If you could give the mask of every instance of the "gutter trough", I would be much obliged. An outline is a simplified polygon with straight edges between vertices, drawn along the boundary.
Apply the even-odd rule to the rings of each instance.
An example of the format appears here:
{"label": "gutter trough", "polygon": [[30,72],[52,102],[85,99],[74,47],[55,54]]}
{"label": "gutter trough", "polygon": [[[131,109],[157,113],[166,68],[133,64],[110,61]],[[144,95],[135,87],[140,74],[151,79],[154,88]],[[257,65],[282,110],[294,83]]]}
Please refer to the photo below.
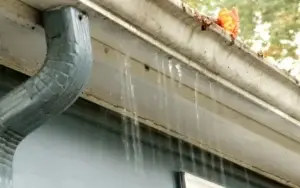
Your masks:
{"label": "gutter trough", "polygon": [[[299,90],[296,80],[265,62],[241,43],[237,41],[232,45],[230,37],[215,25],[210,26],[207,31],[202,31],[200,26],[182,8],[181,3],[165,0],[125,0],[121,2],[117,0],[82,0],[78,1],[60,0],[46,0],[42,2],[37,0],[14,0],[0,2],[0,22],[3,26],[0,30],[1,42],[0,54],[1,64],[28,75],[33,76],[43,64],[43,59],[46,53],[46,47],[43,35],[43,30],[38,16],[40,12],[61,5],[71,5],[87,13],[90,19],[92,42],[94,58],[94,66],[91,77],[82,97],[119,113],[136,119],[142,123],[203,148],[218,155],[291,187],[300,187],[300,181],[297,175],[300,171],[300,154],[299,103],[298,96]],[[134,89],[128,98],[132,103],[124,102],[124,96],[129,94],[125,89],[132,85]],[[41,47],[34,50],[25,48],[29,44]],[[131,82],[123,82],[124,78]]]}

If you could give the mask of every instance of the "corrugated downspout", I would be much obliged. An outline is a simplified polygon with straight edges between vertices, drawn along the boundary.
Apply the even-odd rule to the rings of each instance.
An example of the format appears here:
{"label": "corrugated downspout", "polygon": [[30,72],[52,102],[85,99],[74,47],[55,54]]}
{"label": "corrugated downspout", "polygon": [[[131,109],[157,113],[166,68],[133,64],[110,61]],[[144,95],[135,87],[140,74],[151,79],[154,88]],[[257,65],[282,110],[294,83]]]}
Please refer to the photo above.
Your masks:
{"label": "corrugated downspout", "polygon": [[[64,7],[45,12],[43,16],[43,20],[46,37],[47,47],[47,53],[45,63],[39,72],[27,81],[0,99],[0,128],[1,137],[0,170],[0,184],[1,188],[11,187],[11,169],[12,157],[16,147],[21,139],[37,128],[50,118],[59,114],[65,110],[78,98],[89,78],[92,66],[92,55],[91,42],[89,30],[88,18],[77,10],[71,7]],[[35,48],[34,45],[28,48]]]}

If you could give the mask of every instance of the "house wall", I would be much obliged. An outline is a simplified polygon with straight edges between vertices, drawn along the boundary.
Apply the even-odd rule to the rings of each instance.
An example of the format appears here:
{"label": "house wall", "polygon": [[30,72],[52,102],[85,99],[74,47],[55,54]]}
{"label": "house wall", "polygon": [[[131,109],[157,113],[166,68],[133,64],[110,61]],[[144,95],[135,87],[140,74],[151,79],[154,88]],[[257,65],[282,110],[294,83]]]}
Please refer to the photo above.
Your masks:
{"label": "house wall", "polygon": [[[151,129],[142,125],[139,126],[139,139],[135,136],[130,135],[132,126],[130,119],[127,126],[122,118],[112,112],[79,99],[68,111],[46,123],[23,140],[16,151],[13,167],[14,173],[14,188],[93,188],[104,187],[117,188],[121,187],[128,188],[152,188],[156,186],[160,188],[173,188],[178,186],[174,173],[182,170],[187,171],[199,176],[230,188],[238,188],[245,187],[250,188],[285,187],[274,182],[199,149]],[[9,70],[0,68],[0,95],[3,95],[26,78]],[[125,127],[129,129],[128,134],[124,134]]]}

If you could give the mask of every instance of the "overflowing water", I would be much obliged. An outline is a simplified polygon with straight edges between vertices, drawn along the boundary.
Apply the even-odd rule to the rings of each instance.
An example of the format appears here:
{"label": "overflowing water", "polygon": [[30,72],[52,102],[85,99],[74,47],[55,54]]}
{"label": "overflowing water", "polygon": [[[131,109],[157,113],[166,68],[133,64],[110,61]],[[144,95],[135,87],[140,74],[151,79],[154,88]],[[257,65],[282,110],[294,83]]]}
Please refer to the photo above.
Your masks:
{"label": "overflowing water", "polygon": [[[213,100],[213,105],[212,107],[217,113],[218,109],[216,98],[216,94],[214,88],[214,86],[212,82],[211,81],[209,85],[210,87],[210,95]],[[216,142],[216,148],[218,151],[222,151],[221,147],[220,146],[220,141],[218,135],[216,133],[216,126],[213,118],[212,120],[212,124],[214,135],[213,141],[214,139]],[[221,156],[220,161],[221,179],[223,185],[226,185],[226,181],[224,171],[223,163],[223,159]],[[214,165],[215,158],[214,160],[214,155],[212,155],[212,160],[211,164],[213,165],[213,168],[215,168],[215,163]]]}
{"label": "overflowing water", "polygon": [[[195,104],[194,102],[195,108],[195,112],[196,120],[197,124],[196,125],[197,135],[200,140],[200,143],[203,143],[201,139],[201,135],[200,137],[199,134],[201,130],[199,114],[199,110],[198,97],[198,93],[196,89],[194,91],[194,96]],[[194,88],[197,88],[199,83],[198,80],[198,74],[196,71],[195,76]],[[204,166],[202,169],[202,173],[204,177],[208,177],[207,176],[206,168]],[[202,154],[201,152],[201,161],[206,161],[206,159],[203,152]]]}
{"label": "overflowing water", "polygon": [[[171,58],[162,58],[155,54],[154,59],[157,71],[156,83],[159,87],[158,91],[153,93],[153,100],[157,102],[157,112],[163,119],[164,125],[166,129],[166,137],[168,141],[167,147],[173,152],[176,151],[178,155],[170,155],[171,160],[169,161],[170,165],[177,165],[181,171],[187,170],[195,174],[200,174],[204,178],[213,181],[218,181],[220,185],[227,187],[228,183],[227,176],[228,173],[233,176],[235,174],[232,165],[225,167],[224,159],[213,154],[208,154],[204,152],[195,152],[198,150],[194,144],[189,143],[187,150],[185,141],[178,139],[175,143],[172,135],[173,131],[182,132],[185,126],[180,120],[182,115],[181,103],[177,101],[180,96],[178,93],[182,88],[187,75],[183,75],[183,70],[181,64]],[[124,108],[122,120],[123,124],[123,141],[126,155],[125,156],[127,161],[134,161],[135,168],[141,170],[140,172],[144,172],[143,163],[144,157],[142,140],[140,130],[137,97],[131,71],[131,61],[129,56],[125,57],[121,73],[122,82],[121,95],[122,104]],[[203,145],[212,146],[218,151],[222,153],[222,149],[220,145],[220,139],[217,133],[216,127],[219,127],[212,117],[209,121],[213,134],[206,140],[206,144],[202,139],[203,133],[203,127],[202,122],[204,121],[201,107],[200,95],[198,89],[200,86],[200,73],[195,72],[195,75],[190,75],[194,82],[193,90],[194,96],[194,104],[192,116],[195,118],[196,124],[191,126],[195,126],[196,129],[197,141]],[[210,105],[214,113],[218,113],[218,105],[217,99],[220,94],[216,92],[214,82],[210,82],[208,90],[211,101]],[[152,163],[155,165],[160,158],[156,143],[154,133],[152,136],[151,128],[148,128],[152,154]],[[251,186],[248,177],[248,171],[244,168],[244,177],[246,180],[247,188]],[[220,172],[220,175],[214,174],[212,175],[209,169]],[[189,168],[186,162],[187,157],[191,162],[191,166]]]}
{"label": "overflowing water", "polygon": [[[130,59],[127,55],[124,62],[124,66],[122,70],[122,78],[121,99],[124,107],[123,111],[123,115],[122,119],[124,128],[124,135],[123,140],[125,148],[126,158],[128,161],[130,160],[131,148],[133,149],[133,159],[136,169],[138,170],[142,169],[143,163],[143,156],[141,140],[140,135],[140,129],[139,125],[137,107],[135,99],[135,93],[130,71]],[[132,143],[132,147],[131,147],[129,143]]]}
{"label": "overflowing water", "polygon": [[[157,53],[156,56],[158,61],[157,62],[158,71],[160,72],[157,77],[158,83],[161,87],[159,98],[159,104],[160,110],[164,115],[165,121],[166,123],[168,143],[168,147],[171,148],[173,147],[173,143],[170,134],[171,136],[171,125],[169,113],[170,113],[169,110],[168,106],[169,106],[168,98],[169,92],[168,93],[167,75],[167,69],[165,66],[166,64],[164,59],[158,59]],[[172,162],[174,162],[174,160],[172,157]]]}

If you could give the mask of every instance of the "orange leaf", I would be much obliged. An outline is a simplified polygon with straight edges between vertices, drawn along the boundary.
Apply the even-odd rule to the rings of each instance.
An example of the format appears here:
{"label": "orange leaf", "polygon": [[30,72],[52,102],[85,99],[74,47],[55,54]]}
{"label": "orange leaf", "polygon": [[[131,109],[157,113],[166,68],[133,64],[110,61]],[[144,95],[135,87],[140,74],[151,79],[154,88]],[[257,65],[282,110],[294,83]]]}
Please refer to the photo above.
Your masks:
{"label": "orange leaf", "polygon": [[233,38],[236,38],[238,34],[240,23],[238,12],[238,9],[235,7],[233,7],[232,10],[227,10],[229,9],[223,8],[221,9],[218,15],[217,22],[217,24],[223,28],[224,28],[224,30],[230,33]]}

